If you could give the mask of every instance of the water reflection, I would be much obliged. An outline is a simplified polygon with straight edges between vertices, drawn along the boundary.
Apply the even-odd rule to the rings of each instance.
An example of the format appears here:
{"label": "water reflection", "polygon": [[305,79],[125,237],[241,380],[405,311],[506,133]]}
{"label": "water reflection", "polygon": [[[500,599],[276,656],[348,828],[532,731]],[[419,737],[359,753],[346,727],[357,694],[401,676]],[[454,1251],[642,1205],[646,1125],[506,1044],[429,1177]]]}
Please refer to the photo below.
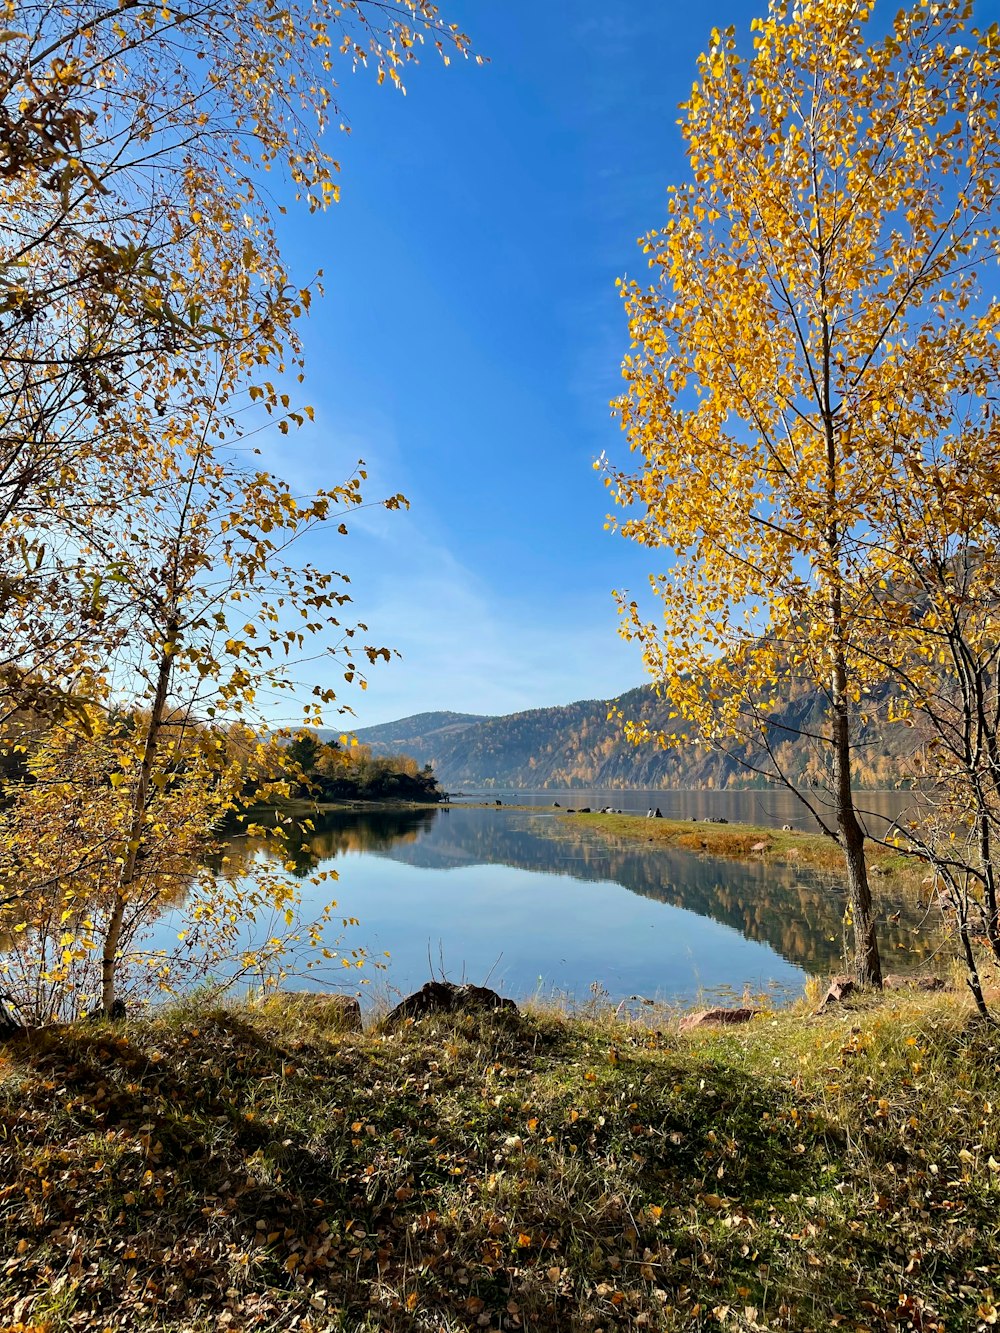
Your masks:
{"label": "water reflection", "polygon": [[[507,867],[539,876],[535,891],[552,902],[565,899],[568,909],[560,951],[572,950],[574,933],[572,886],[554,886],[553,876],[589,884],[617,886],[643,898],[718,924],[773,951],[794,966],[814,975],[840,968],[844,953],[844,893],[838,875],[758,862],[737,862],[624,840],[611,841],[554,811],[458,809],[449,810],[337,812],[315,817],[316,828],[293,836],[289,864],[300,879],[341,858],[352,856],[405,865],[426,872],[421,884],[443,884],[443,872],[474,867]],[[894,893],[889,879],[877,887],[880,941],[888,969],[904,971],[918,964],[939,943],[924,926],[921,910]],[[499,913],[500,930],[516,939],[537,929],[538,914],[518,922],[513,889],[506,924],[501,905],[491,899],[490,910]],[[401,895],[396,919],[411,932],[426,927],[430,939],[436,928],[430,917],[421,923],[420,904]],[[258,854],[267,845],[241,839],[243,856]],[[363,898],[350,908],[366,925],[371,918]],[[356,867],[340,868],[346,889],[357,880]],[[463,916],[470,922],[478,909],[474,899],[463,903]],[[607,915],[617,910],[608,898]],[[671,924],[683,930],[683,917]]]}
{"label": "water reflection", "polygon": [[305,878],[326,862],[348,854],[381,853],[397,847],[412,845],[431,829],[438,811],[434,808],[417,810],[343,811],[330,812],[313,818],[314,831],[295,831],[288,840],[286,861],[297,878]]}

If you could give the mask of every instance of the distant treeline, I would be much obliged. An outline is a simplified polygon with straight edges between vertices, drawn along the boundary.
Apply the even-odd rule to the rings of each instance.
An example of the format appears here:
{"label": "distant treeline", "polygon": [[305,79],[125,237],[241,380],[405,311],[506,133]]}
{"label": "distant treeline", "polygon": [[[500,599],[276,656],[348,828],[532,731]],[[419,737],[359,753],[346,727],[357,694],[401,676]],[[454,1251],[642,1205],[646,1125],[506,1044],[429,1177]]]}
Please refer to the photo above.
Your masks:
{"label": "distant treeline", "polygon": [[323,740],[308,732],[302,732],[290,741],[285,750],[287,771],[293,797],[323,801],[350,800],[398,800],[422,802],[438,802],[444,797],[430,764],[421,767],[415,759],[405,754],[374,756],[368,745],[343,746],[336,740]]}
{"label": "distant treeline", "polygon": [[[226,762],[244,777],[236,786],[235,807],[225,819],[227,824],[253,807],[271,805],[287,797],[323,801],[357,800],[362,801],[393,800],[424,803],[439,803],[445,796],[429,763],[423,765],[407,754],[373,756],[370,746],[359,744],[348,746],[303,730],[287,742],[274,735],[264,738],[235,724],[224,727],[207,726],[187,720],[180,726],[165,725],[163,751],[170,752],[157,787],[168,791],[187,773],[200,750],[226,755]],[[34,763],[54,735],[51,720],[23,710],[0,729],[0,811],[10,805],[18,790],[35,785]],[[115,736],[128,737],[142,724],[142,715],[117,709],[108,716]],[[104,778],[109,788],[117,785],[118,766],[110,761]]]}

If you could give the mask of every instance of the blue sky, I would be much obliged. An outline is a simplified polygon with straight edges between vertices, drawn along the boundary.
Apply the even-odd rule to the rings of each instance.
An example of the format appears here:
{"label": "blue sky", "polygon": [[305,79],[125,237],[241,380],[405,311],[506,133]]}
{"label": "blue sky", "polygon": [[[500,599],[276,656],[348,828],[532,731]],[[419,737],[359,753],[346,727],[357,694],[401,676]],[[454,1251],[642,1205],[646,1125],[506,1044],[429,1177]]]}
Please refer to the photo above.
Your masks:
{"label": "blue sky", "polygon": [[655,559],[604,530],[607,498],[591,463],[602,450],[621,458],[621,435],[609,412],[628,339],[614,278],[645,268],[635,239],[664,218],[665,188],[687,172],[676,108],[688,93],[711,27],[736,23],[744,41],[765,0],[722,0],[705,7],[666,0],[556,0],[540,5],[478,2],[444,6],[490,63],[455,62],[446,70],[430,52],[408,77],[406,98],[362,75],[342,74],[341,97],[352,132],[331,142],[342,164],[342,201],[325,215],[289,214],[282,239],[297,281],[322,267],[326,293],[303,326],[308,364],[305,397],[317,411],[315,425],[291,438],[269,437],[265,453],[302,490],[336,483],[363,456],[372,498],[402,490],[413,507],[405,514],[374,509],[354,517],[349,537],[313,539],[309,556],[350,574],[358,616],[368,624],[372,641],[393,646],[402,657],[372,669],[367,693],[344,688],[359,727],[431,709],[502,713],[619,693],[643,679],[638,651],[618,639],[612,587],[640,590]]}

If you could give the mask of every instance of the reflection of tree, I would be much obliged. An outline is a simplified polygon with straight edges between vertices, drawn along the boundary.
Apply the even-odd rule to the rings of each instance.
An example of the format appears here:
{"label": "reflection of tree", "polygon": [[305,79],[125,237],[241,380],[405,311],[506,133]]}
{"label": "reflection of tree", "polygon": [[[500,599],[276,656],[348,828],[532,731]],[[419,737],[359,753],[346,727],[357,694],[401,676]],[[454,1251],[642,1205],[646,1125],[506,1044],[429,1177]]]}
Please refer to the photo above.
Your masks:
{"label": "reflection of tree", "polygon": [[[632,842],[613,843],[587,829],[577,829],[546,814],[475,809],[334,811],[313,817],[314,829],[291,834],[286,857],[296,877],[303,878],[325,862],[351,852],[376,854],[414,866],[443,870],[490,863],[593,882],[610,881],[642,896],[715,920],[754,941],[765,943],[790,962],[814,973],[835,969],[841,963],[844,895],[834,875],[757,862],[732,862],[658,845],[654,848]],[[921,927],[922,913],[914,904],[895,899],[887,888],[879,904],[880,916],[899,913],[898,920],[880,922],[880,944],[887,958],[900,959],[900,970],[931,953],[938,940]],[[266,840],[236,838],[227,847],[230,875],[251,873],[254,857],[279,855]]]}
{"label": "reflection of tree", "polygon": [[433,823],[438,813],[434,808],[415,810],[331,811],[311,816],[312,829],[303,826],[301,821],[290,823],[286,842],[279,847],[269,840],[246,837],[234,838],[227,847],[230,866],[237,868],[237,873],[250,873],[252,862],[258,854],[285,861],[297,879],[306,877],[322,863],[349,853],[382,852],[398,843],[415,842]]}
{"label": "reflection of tree", "polygon": [[[704,916],[740,932],[746,938],[767,944],[789,961],[814,973],[836,968],[842,961],[844,894],[834,875],[757,862],[732,862],[658,845],[654,850],[633,842],[611,843],[585,829],[576,830],[543,815],[481,810],[453,810],[449,821],[436,825],[432,836],[410,844],[371,849],[408,864],[441,869],[476,864],[501,864],[531,871],[564,875],[588,882],[611,881],[635,893]],[[900,968],[930,954],[939,941],[920,927],[924,916],[915,904],[891,899],[888,890],[879,905],[881,915],[900,913],[898,921],[883,920],[879,927],[880,943],[887,958],[900,959]]]}

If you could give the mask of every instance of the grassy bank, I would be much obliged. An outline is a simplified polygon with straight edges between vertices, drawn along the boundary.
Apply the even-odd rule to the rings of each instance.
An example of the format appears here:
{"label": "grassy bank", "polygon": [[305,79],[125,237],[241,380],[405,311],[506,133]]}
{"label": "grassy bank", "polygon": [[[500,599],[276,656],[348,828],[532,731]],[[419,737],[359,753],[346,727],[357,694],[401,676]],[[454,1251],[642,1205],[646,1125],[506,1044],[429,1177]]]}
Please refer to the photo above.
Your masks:
{"label": "grassy bank", "polygon": [[432,810],[441,808],[442,803],[389,798],[366,799],[362,798],[346,798],[339,800],[317,801],[288,797],[280,802],[250,806],[240,817],[240,828],[251,822],[268,826],[286,819],[307,820],[329,814],[348,812],[353,813],[377,813],[381,811]]}
{"label": "grassy bank", "polygon": [[895,998],[851,1013],[764,1015],[742,1030],[690,1034],[552,1013],[424,1021],[395,1033],[337,1034],[292,1003],[249,1009],[183,1009],[154,1020],[43,1031],[0,1044],[0,1327],[22,1329],[507,1329],[972,1330],[996,1323],[999,1302],[1000,1088],[996,1037],[973,1023],[956,997]]}
{"label": "grassy bank", "polygon": [[[595,830],[609,838],[671,846],[733,859],[755,858],[794,863],[816,869],[835,870],[843,868],[843,853],[833,840],[823,835],[740,823],[722,825],[708,821],[657,819],[628,815],[583,814],[573,813],[561,817]],[[918,880],[927,872],[921,863],[900,853],[868,843],[869,866],[878,874]]]}

